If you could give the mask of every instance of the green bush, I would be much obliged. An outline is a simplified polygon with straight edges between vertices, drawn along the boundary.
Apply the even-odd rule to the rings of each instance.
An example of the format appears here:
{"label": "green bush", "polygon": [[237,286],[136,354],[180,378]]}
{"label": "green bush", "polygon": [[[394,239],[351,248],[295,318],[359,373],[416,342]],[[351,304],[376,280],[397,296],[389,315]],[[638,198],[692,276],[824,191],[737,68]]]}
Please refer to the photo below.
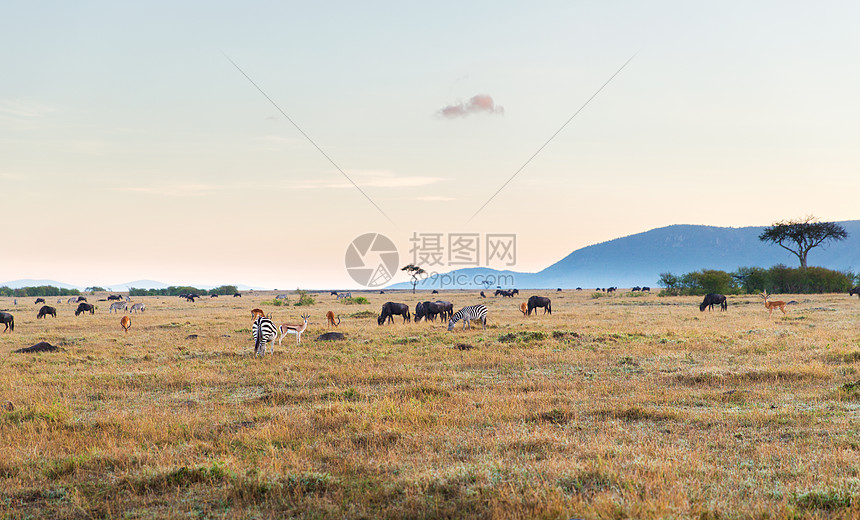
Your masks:
{"label": "green bush", "polygon": [[370,301],[366,298],[362,296],[358,296],[360,297],[348,298],[341,299],[342,303],[349,305],[352,304],[359,304],[361,305],[370,304]]}
{"label": "green bush", "polygon": [[297,289],[297,293],[299,296],[299,300],[293,306],[309,306],[315,304],[315,300],[306,290]]}

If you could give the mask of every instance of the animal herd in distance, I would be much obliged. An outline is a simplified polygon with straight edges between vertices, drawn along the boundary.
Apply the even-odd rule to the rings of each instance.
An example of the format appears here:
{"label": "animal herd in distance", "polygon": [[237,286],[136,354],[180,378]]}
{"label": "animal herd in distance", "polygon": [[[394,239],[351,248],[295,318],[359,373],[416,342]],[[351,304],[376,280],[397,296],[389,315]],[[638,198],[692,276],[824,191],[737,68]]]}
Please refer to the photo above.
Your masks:
{"label": "animal herd in distance", "polygon": [[[286,323],[276,326],[270,316],[266,316],[262,309],[256,308],[251,311],[253,322],[252,328],[255,356],[264,355],[267,351],[274,355],[274,340],[278,340],[279,347],[287,334],[296,334],[296,345],[301,345],[301,337],[309,323],[310,314],[302,314],[302,323]],[[437,316],[449,320],[447,330],[452,331],[457,322],[463,321],[463,330],[470,329],[472,320],[481,322],[483,331],[487,327],[488,308],[481,304],[466,306],[454,313],[452,303],[440,300],[433,302],[427,301],[418,303],[415,309],[414,320],[417,324],[421,319],[434,322]],[[408,305],[395,302],[385,302],[377,319],[378,325],[393,323],[395,315],[401,316],[404,323],[413,321]],[[539,308],[544,308],[544,314],[552,314],[551,299],[536,295],[521,303],[520,309],[524,316],[529,316]],[[145,312],[145,303],[135,303],[129,308],[130,298],[111,294],[106,300],[115,302],[109,306],[108,314],[127,309],[130,313]],[[715,305],[727,312],[728,302],[727,296],[716,293],[708,293],[699,307],[702,312],[706,309],[712,311]],[[776,308],[786,315],[786,306],[793,303],[771,299],[765,290],[760,296],[770,316]],[[75,316],[88,312],[94,315],[96,307],[88,303],[83,295],[67,299],[67,304],[78,303]],[[0,323],[5,325],[4,333],[14,331],[14,315],[0,311]],[[56,318],[57,312],[55,307],[44,305],[38,311],[37,320],[49,316]],[[328,310],[326,317],[328,327],[338,327],[341,321],[341,317]],[[498,289],[494,296],[513,297],[519,294],[518,289],[508,290]],[[126,315],[119,320],[121,327],[126,334],[131,326],[130,316]],[[351,298],[351,292],[342,293],[331,291],[338,299]],[[183,294],[179,296],[192,302],[201,296],[195,294]],[[860,285],[849,290],[849,296],[860,295]],[[633,287],[633,291],[650,291],[650,287]],[[35,304],[45,303],[45,299],[40,297],[35,299]],[[611,287],[599,291],[614,292],[617,288]],[[237,292],[233,297],[242,297]],[[480,296],[486,297],[482,290]],[[432,294],[439,294],[435,289]]]}

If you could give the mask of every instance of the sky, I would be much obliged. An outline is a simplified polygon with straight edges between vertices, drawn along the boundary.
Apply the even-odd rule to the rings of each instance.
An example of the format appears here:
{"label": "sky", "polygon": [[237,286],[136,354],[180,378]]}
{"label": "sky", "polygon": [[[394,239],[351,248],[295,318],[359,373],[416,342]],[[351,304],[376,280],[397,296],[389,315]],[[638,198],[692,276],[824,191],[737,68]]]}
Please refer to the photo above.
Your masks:
{"label": "sky", "polygon": [[[667,225],[755,226],[810,214],[829,221],[860,219],[856,202],[860,156],[860,31],[860,5],[855,2],[488,2],[261,2],[45,2],[6,2],[0,21],[3,74],[0,84],[0,189],[5,228],[0,252],[0,280],[51,279],[86,287],[150,279],[172,284],[240,284],[276,288],[359,288],[343,263],[352,239],[368,233],[381,233],[395,243],[401,266],[418,258],[414,238],[435,235],[447,246],[455,236],[516,235],[515,265],[479,258],[480,265],[531,272],[543,269],[578,248]],[[450,248],[432,270],[452,270]]]}

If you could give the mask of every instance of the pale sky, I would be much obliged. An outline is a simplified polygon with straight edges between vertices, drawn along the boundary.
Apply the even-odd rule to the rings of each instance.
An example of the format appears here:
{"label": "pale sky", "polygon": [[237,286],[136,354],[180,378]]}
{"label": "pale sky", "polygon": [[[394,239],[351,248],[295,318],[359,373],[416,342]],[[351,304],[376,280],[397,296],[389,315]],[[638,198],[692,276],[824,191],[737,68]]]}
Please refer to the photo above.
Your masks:
{"label": "pale sky", "polygon": [[[0,281],[32,277],[88,286],[149,279],[175,284],[245,284],[276,288],[357,287],[343,265],[349,241],[367,232],[382,233],[396,242],[402,266],[411,261],[409,238],[415,233],[516,233],[518,271],[539,271],[580,247],[672,224],[731,226],[767,225],[776,220],[813,214],[825,220],[857,220],[860,155],[860,4],[853,2],[439,2],[410,5],[399,2],[149,2],[7,2],[1,11],[0,182],[4,204]],[[468,219],[635,53],[635,57],[471,223]],[[232,59],[396,224],[389,222],[226,58]]]}

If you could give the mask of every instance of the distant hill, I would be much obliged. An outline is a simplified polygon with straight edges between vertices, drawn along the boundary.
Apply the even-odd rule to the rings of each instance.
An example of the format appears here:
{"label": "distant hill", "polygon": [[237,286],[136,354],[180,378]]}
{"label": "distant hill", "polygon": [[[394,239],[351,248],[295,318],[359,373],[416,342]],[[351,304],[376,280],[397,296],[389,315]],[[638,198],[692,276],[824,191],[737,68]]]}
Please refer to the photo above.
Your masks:
{"label": "distant hill", "polygon": [[83,290],[83,287],[67,284],[53,280],[20,279],[4,282],[0,282],[0,286],[5,286],[14,289],[26,287],[52,286],[63,289],[74,289]]}
{"label": "distant hill", "polygon": [[[497,285],[531,288],[588,288],[614,286],[625,288],[637,285],[656,287],[660,273],[671,272],[678,275],[703,269],[735,270],[739,267],[770,267],[780,263],[793,267],[799,265],[796,257],[778,246],[761,242],[758,238],[765,226],[733,228],[693,225],[671,225],[581,248],[537,273],[522,273],[479,268],[457,270],[447,274],[469,282],[477,275],[484,277],[509,273],[517,280],[512,284],[492,284],[492,290]],[[839,270],[854,270],[860,268],[860,221],[839,221],[849,234],[849,239],[813,249],[808,256],[809,265]],[[480,284],[468,283],[449,288],[481,288]],[[390,288],[412,288],[410,283],[398,283]],[[418,288],[438,288],[426,283]]]}

